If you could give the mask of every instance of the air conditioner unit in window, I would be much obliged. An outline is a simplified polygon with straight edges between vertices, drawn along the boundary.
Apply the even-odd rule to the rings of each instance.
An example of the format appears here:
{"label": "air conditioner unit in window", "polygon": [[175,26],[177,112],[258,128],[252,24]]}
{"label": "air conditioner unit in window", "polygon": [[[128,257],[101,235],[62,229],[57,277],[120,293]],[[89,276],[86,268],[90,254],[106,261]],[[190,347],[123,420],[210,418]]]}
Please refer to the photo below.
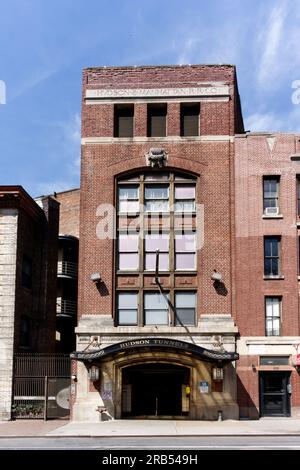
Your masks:
{"label": "air conditioner unit in window", "polygon": [[277,207],[268,207],[266,208],[265,209],[265,215],[271,216],[276,215],[280,214],[279,213],[279,208]]}

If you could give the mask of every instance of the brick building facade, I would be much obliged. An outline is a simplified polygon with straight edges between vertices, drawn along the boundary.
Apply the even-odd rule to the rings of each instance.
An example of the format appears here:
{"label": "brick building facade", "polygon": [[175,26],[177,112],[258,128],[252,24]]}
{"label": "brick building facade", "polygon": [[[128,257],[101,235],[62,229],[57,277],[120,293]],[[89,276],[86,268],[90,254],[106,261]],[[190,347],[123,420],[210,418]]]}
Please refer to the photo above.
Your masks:
{"label": "brick building facade", "polygon": [[77,351],[72,357],[77,360],[77,378],[73,412],[74,420],[98,420],[97,406],[109,416],[180,416],[192,419],[216,419],[220,410],[224,417],[237,418],[239,414],[236,392],[236,374],[235,369],[237,328],[235,324],[234,203],[234,135],[244,131],[234,66],[213,66],[112,67],[85,69],[83,75],[81,203],[80,228],[79,310],[77,333]]}
{"label": "brick building facade", "polygon": [[300,342],[299,290],[299,215],[300,135],[279,133],[248,133],[235,136],[235,209],[236,231],[236,321],[239,330],[238,349],[240,358],[237,363],[238,385],[238,397],[241,417],[256,418],[260,415],[289,415],[291,411],[294,416],[299,415],[300,397],[300,387],[299,374],[295,367],[297,350],[297,346]]}

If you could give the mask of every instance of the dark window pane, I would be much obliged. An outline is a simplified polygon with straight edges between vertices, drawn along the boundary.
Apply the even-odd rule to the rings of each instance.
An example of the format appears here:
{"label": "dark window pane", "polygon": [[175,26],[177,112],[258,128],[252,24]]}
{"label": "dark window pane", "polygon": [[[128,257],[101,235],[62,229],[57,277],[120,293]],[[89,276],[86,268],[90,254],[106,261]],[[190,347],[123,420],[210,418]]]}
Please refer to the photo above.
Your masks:
{"label": "dark window pane", "polygon": [[269,239],[265,239],[265,256],[269,256],[267,257],[271,256],[271,240]]}
{"label": "dark window pane", "polygon": [[20,328],[20,346],[28,347],[30,344],[30,320],[28,317],[24,316],[21,317]]}
{"label": "dark window pane", "polygon": [[278,258],[273,258],[272,261],[272,270],[271,274],[274,275],[278,275],[279,273],[279,262]]}
{"label": "dark window pane", "polygon": [[134,109],[134,105],[115,105],[114,128],[115,126],[114,133],[114,137],[133,137],[133,127]]}
{"label": "dark window pane", "polygon": [[153,105],[148,105],[148,137],[162,137],[166,136],[166,125],[167,105],[165,104]]}
{"label": "dark window pane", "polygon": [[23,256],[22,265],[22,286],[31,289],[32,287],[32,261],[29,257],[25,256]]}
{"label": "dark window pane", "polygon": [[278,256],[279,254],[279,243],[277,239],[272,239],[271,249],[272,255],[273,256]]}
{"label": "dark window pane", "polygon": [[264,262],[264,274],[267,276],[271,274],[271,260],[270,258],[266,258]]}
{"label": "dark window pane", "polygon": [[200,110],[199,104],[181,104],[181,136],[199,136],[199,108]]}
{"label": "dark window pane", "polygon": [[177,308],[176,311],[176,316],[175,321],[176,319],[176,325],[182,325],[180,324],[187,325],[195,325],[195,309],[191,308]]}

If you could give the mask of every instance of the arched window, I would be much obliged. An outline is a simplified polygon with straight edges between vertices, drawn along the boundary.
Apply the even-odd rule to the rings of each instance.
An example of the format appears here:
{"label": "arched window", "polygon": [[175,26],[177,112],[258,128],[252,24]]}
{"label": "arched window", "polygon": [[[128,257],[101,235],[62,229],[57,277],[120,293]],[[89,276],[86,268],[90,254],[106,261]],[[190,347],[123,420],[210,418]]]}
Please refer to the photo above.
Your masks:
{"label": "arched window", "polygon": [[[166,325],[195,324],[196,300],[196,226],[196,178],[190,175],[171,172],[152,172],[119,178],[117,182],[117,213],[116,294],[116,325],[145,325],[156,324]],[[156,261],[159,267],[160,285],[155,281]]]}

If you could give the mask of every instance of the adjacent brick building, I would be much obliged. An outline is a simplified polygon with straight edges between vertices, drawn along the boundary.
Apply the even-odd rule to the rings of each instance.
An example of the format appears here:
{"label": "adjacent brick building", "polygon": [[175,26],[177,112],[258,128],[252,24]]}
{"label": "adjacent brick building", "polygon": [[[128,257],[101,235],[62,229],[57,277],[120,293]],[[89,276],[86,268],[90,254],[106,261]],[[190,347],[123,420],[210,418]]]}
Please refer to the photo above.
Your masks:
{"label": "adjacent brick building", "polygon": [[55,352],[55,347],[56,286],[57,266],[57,245],[59,210],[59,205],[53,198],[49,197],[40,198],[37,204],[21,186],[0,186],[0,317],[1,321],[0,334],[0,419],[9,419],[11,415],[12,385],[13,379],[13,356],[15,352]]}
{"label": "adjacent brick building", "polygon": [[300,166],[300,135],[279,133],[247,133],[235,136],[235,210],[236,232],[236,321],[239,330],[238,349],[241,358],[237,363],[238,385],[238,397],[241,417],[256,418],[260,415],[289,415],[292,407],[292,413],[299,416],[300,398],[300,383],[296,363],[297,346],[300,342],[299,291],[299,244],[300,188],[299,184]]}
{"label": "adjacent brick building", "polygon": [[60,352],[67,353],[73,351],[76,346],[75,329],[77,321],[77,304],[78,262],[79,240],[79,222],[80,192],[79,188],[53,194],[60,205],[58,251],[56,306],[56,350]]}

